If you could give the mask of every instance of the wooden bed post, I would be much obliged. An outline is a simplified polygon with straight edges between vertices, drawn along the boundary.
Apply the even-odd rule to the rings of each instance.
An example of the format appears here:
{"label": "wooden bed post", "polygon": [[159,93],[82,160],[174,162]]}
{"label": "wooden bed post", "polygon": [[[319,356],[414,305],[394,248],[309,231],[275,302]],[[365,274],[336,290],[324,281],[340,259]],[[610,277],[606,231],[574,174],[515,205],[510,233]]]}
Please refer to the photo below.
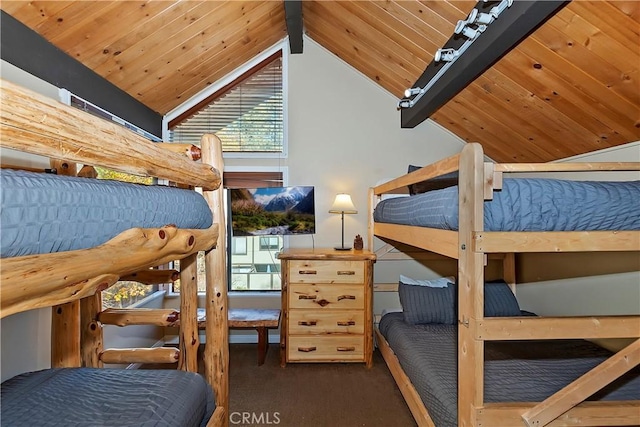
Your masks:
{"label": "wooden bed post", "polygon": [[[68,303],[52,307],[51,342],[51,368],[74,367],[80,367],[82,363],[81,352],[81,348],[80,301],[73,301]],[[75,163],[57,159],[50,159],[50,167],[56,170],[59,175],[70,176],[76,176],[77,172],[77,166]]]}
{"label": "wooden bed post", "polygon": [[100,291],[93,295],[80,300],[81,341],[81,346],[82,366],[87,367],[102,368],[104,365],[100,359],[100,355],[104,349],[103,332],[103,325],[97,320],[98,314],[102,309],[102,295]]}
{"label": "wooden bed post", "polygon": [[51,368],[76,367],[81,367],[80,346],[80,301],[74,301],[52,307],[51,341]]}
{"label": "wooden bed post", "polygon": [[198,254],[197,252],[184,258],[180,262],[180,320],[179,337],[180,359],[178,365],[178,369],[193,372],[198,372],[198,358],[199,336],[197,314],[198,301],[197,290],[198,283],[197,280],[197,260]]}
{"label": "wooden bed post", "polygon": [[368,248],[370,251],[375,253],[374,244],[374,225],[373,214],[376,204],[378,198],[375,194],[374,190],[371,186],[368,191],[369,200],[368,213]]}
{"label": "wooden bed post", "polygon": [[[228,426],[229,390],[228,376],[229,356],[228,327],[228,313],[226,251],[226,225],[224,207],[224,190],[221,182],[219,189],[214,191],[205,191],[204,196],[212,210],[215,222],[219,223],[219,234],[216,248],[205,253],[206,279],[206,298],[205,302],[206,318],[206,341],[204,357],[205,371],[205,376],[214,389],[217,406],[224,408],[223,426]],[[222,174],[224,167],[222,152],[221,141],[214,135],[205,134],[202,138],[201,145],[203,162],[212,165]]]}
{"label": "wooden bed post", "polygon": [[468,143],[463,149],[460,157],[459,200],[459,253],[458,274],[459,278],[458,333],[458,425],[462,427],[475,425],[475,409],[483,406],[484,342],[474,338],[474,328],[477,321],[483,319],[484,293],[484,254],[473,252],[473,244],[472,240],[474,231],[483,231],[483,212],[484,162],[481,146],[476,143]]}
{"label": "wooden bed post", "polygon": [[514,295],[516,294],[516,274],[515,253],[505,253],[503,261],[503,279],[509,286]]}

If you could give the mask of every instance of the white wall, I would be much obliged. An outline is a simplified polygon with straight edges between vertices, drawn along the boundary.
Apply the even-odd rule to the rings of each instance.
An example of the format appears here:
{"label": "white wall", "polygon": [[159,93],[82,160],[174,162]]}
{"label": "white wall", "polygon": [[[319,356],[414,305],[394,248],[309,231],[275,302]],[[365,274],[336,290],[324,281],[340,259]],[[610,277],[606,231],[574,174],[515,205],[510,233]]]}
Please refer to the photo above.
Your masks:
{"label": "white wall", "polygon": [[[379,182],[406,173],[408,164],[427,164],[460,151],[465,142],[429,119],[414,129],[400,129],[400,113],[396,108],[398,99],[309,38],[304,36],[304,53],[288,56],[288,130],[289,158],[260,160],[224,159],[227,166],[288,166],[290,185],[314,185],[317,222],[315,242],[316,247],[331,247],[340,243],[340,216],[327,213],[336,195],[342,192],[350,193],[359,214],[345,216],[345,240],[351,244],[357,233],[366,238],[368,207],[368,188]],[[291,247],[311,247],[314,242],[310,236],[292,236],[289,241]]]}
{"label": "white wall", "polygon": [[[608,253],[524,254],[519,256],[518,266],[519,280],[525,284],[518,286],[518,299],[523,308],[544,315],[593,315],[640,314],[640,258],[637,253],[612,252]],[[640,161],[640,141],[566,159],[561,162],[619,162]],[[580,179],[629,180],[640,180],[640,173],[636,172],[608,174],[603,179],[601,174],[565,174],[560,176]]]}
{"label": "white wall", "polygon": [[[465,142],[429,119],[413,129],[401,129],[400,124],[400,113],[396,108],[398,99],[312,40],[304,36],[304,54],[288,56],[288,129],[289,155],[287,159],[257,160],[225,159],[226,166],[238,166],[267,165],[288,167],[290,185],[315,185],[316,225],[316,236],[289,236],[289,247],[331,247],[341,244],[341,216],[327,213],[336,195],[342,192],[349,193],[358,211],[356,215],[345,215],[345,244],[351,246],[356,234],[360,234],[367,245],[368,189],[380,182],[406,173],[409,164],[425,165],[460,151]],[[432,272],[411,261],[379,262],[375,265],[375,281],[380,282],[397,282],[399,272],[413,272],[421,277],[432,277],[441,274]],[[230,307],[253,307],[280,308],[280,294],[271,296],[231,296]],[[398,305],[396,293],[376,294],[375,312],[379,313],[385,307]],[[442,272],[455,271],[455,264],[450,263]]]}

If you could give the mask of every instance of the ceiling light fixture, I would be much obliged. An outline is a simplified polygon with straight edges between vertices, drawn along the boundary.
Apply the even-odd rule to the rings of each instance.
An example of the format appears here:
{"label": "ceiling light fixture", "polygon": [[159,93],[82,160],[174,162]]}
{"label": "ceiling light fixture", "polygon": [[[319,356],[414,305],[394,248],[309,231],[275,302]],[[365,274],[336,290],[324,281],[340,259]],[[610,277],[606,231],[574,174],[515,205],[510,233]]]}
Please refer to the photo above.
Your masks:
{"label": "ceiling light fixture", "polygon": [[[442,48],[437,50],[434,56],[434,62],[445,62],[423,88],[418,87],[407,89],[404,93],[404,98],[400,100],[397,107],[399,110],[413,107],[419,100],[438,80],[448,69],[469,47],[487,28],[501,13],[513,4],[513,0],[501,0],[500,3],[492,8],[489,13],[480,12],[478,9],[472,9],[466,20],[461,20],[457,22],[454,31],[455,34],[463,36],[467,38],[458,49],[452,48]],[[482,0],[486,3],[493,0]]]}
{"label": "ceiling light fixture", "polygon": [[409,97],[417,95],[421,92],[421,88],[417,87],[418,88],[410,88],[405,90],[404,94],[405,98],[409,98]]}
{"label": "ceiling light fixture", "polygon": [[437,50],[435,55],[434,57],[434,61],[438,62],[442,61],[443,62],[448,62],[452,61],[457,57],[459,56],[459,51],[452,48],[442,48]]}

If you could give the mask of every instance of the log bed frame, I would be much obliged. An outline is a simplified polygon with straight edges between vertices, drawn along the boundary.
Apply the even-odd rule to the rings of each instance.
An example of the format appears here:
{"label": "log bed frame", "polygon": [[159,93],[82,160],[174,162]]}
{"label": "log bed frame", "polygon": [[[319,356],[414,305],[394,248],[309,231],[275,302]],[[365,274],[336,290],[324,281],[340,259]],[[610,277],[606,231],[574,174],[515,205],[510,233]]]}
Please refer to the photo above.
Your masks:
{"label": "log bed frame", "polygon": [[[505,278],[515,292],[515,271],[514,252],[557,252],[640,251],[640,231],[516,232],[483,232],[483,202],[492,198],[493,191],[501,188],[504,172],[639,171],[640,163],[588,163],[498,164],[485,162],[481,145],[469,142],[460,153],[370,189],[369,247],[373,248],[374,237],[406,244],[458,260],[459,297],[458,302],[458,426],[583,426],[640,425],[640,401],[606,402],[584,402],[585,399],[640,363],[640,316],[618,316],[483,318],[483,300],[484,266],[488,254],[503,254]],[[536,403],[485,403],[483,397],[484,341],[500,340],[632,338],[632,342],[606,361],[542,402]],[[397,192],[409,185],[459,170],[459,232],[393,224],[373,223],[373,210],[383,194]],[[435,426],[426,408],[382,334],[376,329],[377,344],[418,425]]]}
{"label": "log bed frame", "polygon": [[[156,144],[120,126],[2,80],[0,104],[0,146],[51,158],[53,163],[66,166],[71,162],[107,167],[122,172],[165,179],[185,187],[200,187],[213,213],[214,223],[208,230],[179,229],[171,225],[156,229],[132,228],[101,245],[90,249],[2,259],[0,271],[0,318],[35,308],[52,307],[52,367],[102,367],[104,363],[178,363],[178,369],[198,372],[197,270],[196,258],[199,251],[205,251],[206,283],[206,344],[204,356],[205,377],[215,392],[216,410],[209,421],[208,426],[228,426],[228,359],[227,292],[225,244],[225,221],[221,180],[223,165],[221,143],[214,135],[203,135],[201,149],[192,146]],[[102,311],[100,292],[120,280],[135,280],[142,283],[153,284],[175,280],[179,276],[181,280],[180,313],[170,310],[121,309],[119,315],[127,318],[125,323],[168,326],[180,316],[180,348],[103,349],[102,324],[109,323],[109,310]],[[153,271],[148,269],[180,259],[181,271]],[[202,154],[202,163],[194,162]]]}

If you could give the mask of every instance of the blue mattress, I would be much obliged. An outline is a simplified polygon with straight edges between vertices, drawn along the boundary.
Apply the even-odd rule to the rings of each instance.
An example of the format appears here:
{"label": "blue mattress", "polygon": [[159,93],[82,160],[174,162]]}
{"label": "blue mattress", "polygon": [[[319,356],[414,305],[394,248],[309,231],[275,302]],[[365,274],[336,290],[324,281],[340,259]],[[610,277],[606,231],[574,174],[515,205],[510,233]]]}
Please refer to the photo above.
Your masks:
{"label": "blue mattress", "polygon": [[0,214],[0,258],[66,251],[89,248],[102,244],[124,231],[133,227],[156,228],[172,224],[180,228],[199,229],[211,227],[212,221],[211,211],[203,197],[195,191],[162,186],[149,186],[113,181],[61,176],[3,169],[0,175],[1,207]]}
{"label": "blue mattress", "polygon": [[[494,200],[484,202],[484,231],[568,231],[591,230],[640,230],[640,215],[638,209],[640,202],[640,181],[626,182],[588,182],[545,179],[505,179],[502,191],[494,191]],[[407,197],[401,197],[384,200],[377,205],[374,212],[374,221],[381,222],[454,230],[458,230],[458,187],[454,186]]]}
{"label": "blue mattress", "polygon": [[25,373],[3,382],[0,390],[0,425],[18,427],[47,426],[88,426],[149,427],[153,426],[176,427],[194,427],[205,426],[215,408],[213,392],[201,375],[177,370],[138,370],[75,368],[61,368]]}
{"label": "blue mattress", "polygon": [[[530,402],[543,400],[606,359],[612,353],[584,340],[555,340],[551,341],[532,341],[486,342],[485,347],[485,402]],[[380,320],[379,329],[396,355],[402,368],[416,389],[436,426],[441,427],[457,427],[457,325],[437,324],[410,325],[403,321],[403,313],[388,313]],[[593,396],[588,400],[630,400],[640,399],[640,369],[636,368]]]}

